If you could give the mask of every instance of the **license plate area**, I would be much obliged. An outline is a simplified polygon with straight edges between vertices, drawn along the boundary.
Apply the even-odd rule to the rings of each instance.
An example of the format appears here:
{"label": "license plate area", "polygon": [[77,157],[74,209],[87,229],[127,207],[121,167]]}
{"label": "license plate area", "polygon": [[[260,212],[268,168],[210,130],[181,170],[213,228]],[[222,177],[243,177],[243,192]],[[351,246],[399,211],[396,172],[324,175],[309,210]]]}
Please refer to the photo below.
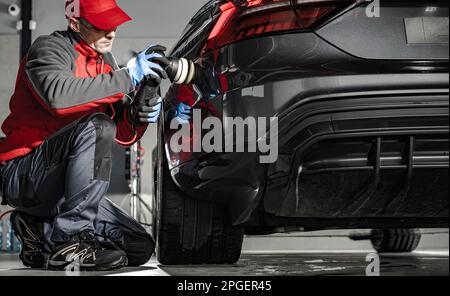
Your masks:
{"label": "license plate area", "polygon": [[413,18],[405,18],[405,23],[407,42],[409,44],[449,44],[449,17],[415,17]]}

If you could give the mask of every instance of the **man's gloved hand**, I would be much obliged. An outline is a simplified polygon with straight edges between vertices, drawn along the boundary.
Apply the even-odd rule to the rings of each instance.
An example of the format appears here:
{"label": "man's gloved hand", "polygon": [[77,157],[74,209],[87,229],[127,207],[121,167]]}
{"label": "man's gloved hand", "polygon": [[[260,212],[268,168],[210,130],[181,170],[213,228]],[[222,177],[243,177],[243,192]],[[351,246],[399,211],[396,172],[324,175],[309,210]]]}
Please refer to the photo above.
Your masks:
{"label": "man's gloved hand", "polygon": [[163,58],[164,56],[165,47],[158,45],[151,45],[145,49],[127,63],[127,68],[132,80],[134,86],[137,87],[145,77],[154,81],[154,86],[159,85],[162,79],[167,79],[167,74],[163,68],[153,59],[158,58]]}
{"label": "man's gloved hand", "polygon": [[162,107],[162,101],[163,101],[161,97],[159,97],[156,102],[150,103],[152,104],[142,106],[138,111],[137,116],[134,121],[138,123],[139,124],[141,124],[156,123],[160,115]]}
{"label": "man's gloved hand", "polygon": [[178,123],[183,124],[189,123],[190,118],[191,120],[191,115],[192,107],[188,105],[181,102],[177,107],[175,111],[174,119],[177,120]]}
{"label": "man's gloved hand", "polygon": [[145,78],[141,83],[141,85],[132,103],[128,108],[129,113],[131,119],[136,126],[157,122],[157,121],[162,109],[162,99],[159,94],[159,87],[154,86],[154,80]]}

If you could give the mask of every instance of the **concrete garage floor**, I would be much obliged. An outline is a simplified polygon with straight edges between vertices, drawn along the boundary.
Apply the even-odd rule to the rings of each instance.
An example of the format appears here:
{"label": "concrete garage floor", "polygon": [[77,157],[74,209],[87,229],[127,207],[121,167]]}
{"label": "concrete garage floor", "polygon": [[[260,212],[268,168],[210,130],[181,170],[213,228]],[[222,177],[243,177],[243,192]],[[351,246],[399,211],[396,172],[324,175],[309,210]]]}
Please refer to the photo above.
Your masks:
{"label": "concrete garage floor", "polygon": [[[322,232],[283,234],[253,237],[246,237],[244,241],[243,253],[238,263],[231,265],[212,265],[168,266],[160,265],[153,256],[150,262],[143,266],[135,268],[125,268],[110,272],[81,272],[80,276],[229,276],[243,276],[318,275],[348,275],[365,276],[367,267],[366,256],[373,252],[368,241],[351,241],[348,237],[348,231],[324,231]],[[437,230],[424,230],[422,240],[417,250],[411,254],[385,254],[380,257],[380,276],[410,275],[449,276],[448,230],[444,229]],[[0,276],[64,276],[65,272],[61,272],[24,268],[21,264],[17,254],[0,254]]]}

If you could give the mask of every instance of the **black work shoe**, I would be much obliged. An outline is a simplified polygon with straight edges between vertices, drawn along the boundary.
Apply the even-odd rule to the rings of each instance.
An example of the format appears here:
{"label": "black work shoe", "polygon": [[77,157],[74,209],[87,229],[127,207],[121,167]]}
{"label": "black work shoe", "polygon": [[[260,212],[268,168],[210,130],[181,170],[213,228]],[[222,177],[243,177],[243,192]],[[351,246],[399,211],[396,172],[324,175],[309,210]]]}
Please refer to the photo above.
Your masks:
{"label": "black work shoe", "polygon": [[48,254],[43,250],[44,244],[42,237],[43,226],[41,222],[38,222],[38,219],[22,212],[13,211],[10,218],[11,224],[15,234],[22,244],[22,248],[19,257],[25,266],[35,268],[40,268],[44,267]]}
{"label": "black work shoe", "polygon": [[151,258],[154,253],[155,247],[155,243],[152,237],[147,233],[136,232],[132,232],[112,231],[106,237],[126,253],[128,260],[128,266],[139,266],[144,264],[148,262]]}
{"label": "black work shoe", "polygon": [[72,237],[70,241],[56,246],[52,252],[48,261],[48,268],[54,270],[63,270],[70,265],[73,269],[78,267],[81,271],[101,271],[117,269],[127,265],[128,261],[125,253],[121,250],[109,250],[102,247],[99,244],[94,238],[93,232],[84,231]]}

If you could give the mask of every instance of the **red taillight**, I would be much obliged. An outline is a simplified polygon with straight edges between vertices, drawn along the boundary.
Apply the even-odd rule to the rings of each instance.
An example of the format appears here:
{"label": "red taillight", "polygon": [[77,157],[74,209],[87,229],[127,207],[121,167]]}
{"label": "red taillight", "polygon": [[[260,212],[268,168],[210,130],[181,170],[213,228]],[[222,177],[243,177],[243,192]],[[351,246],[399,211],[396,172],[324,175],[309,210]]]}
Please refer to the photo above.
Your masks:
{"label": "red taillight", "polygon": [[305,28],[309,28],[320,21],[327,17],[334,15],[341,11],[350,5],[356,2],[355,0],[293,0],[294,8],[298,17]]}
{"label": "red taillight", "polygon": [[312,27],[316,23],[325,17],[335,13],[355,2],[354,0],[291,0],[247,0],[242,4],[238,5],[231,2],[227,2],[220,7],[221,13],[208,38],[208,41],[205,47],[206,52],[235,42],[262,34],[300,29],[307,29]]}
{"label": "red taillight", "polygon": [[291,5],[291,1],[281,0],[255,0],[246,2],[239,7],[230,2],[221,6],[221,14],[213,29],[208,37],[207,50],[211,50],[244,39],[258,35],[272,32],[296,29],[301,29],[302,27]]}
{"label": "red taillight", "polygon": [[221,13],[221,14],[213,29],[210,34],[208,38],[208,40],[210,40],[217,37],[221,32],[229,20],[233,15],[235,13],[236,9],[235,5],[231,2],[224,4],[220,7]]}
{"label": "red taillight", "polygon": [[298,12],[298,16],[303,26],[307,28],[311,27],[313,24],[317,22],[336,8],[334,7],[318,7],[320,8],[312,7],[303,7],[305,8],[296,9]]}

